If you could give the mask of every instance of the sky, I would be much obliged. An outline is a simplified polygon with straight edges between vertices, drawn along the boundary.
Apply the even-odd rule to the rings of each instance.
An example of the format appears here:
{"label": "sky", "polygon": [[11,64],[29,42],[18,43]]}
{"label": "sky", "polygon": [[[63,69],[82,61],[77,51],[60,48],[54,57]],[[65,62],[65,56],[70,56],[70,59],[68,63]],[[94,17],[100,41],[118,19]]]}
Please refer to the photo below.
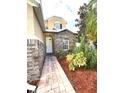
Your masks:
{"label": "sky", "polygon": [[46,19],[52,16],[58,16],[63,18],[67,21],[67,25],[66,27],[71,30],[74,31],[78,30],[79,29],[75,27],[75,19],[79,17],[77,14],[77,10],[78,11],[80,6],[84,4],[82,3],[86,3],[90,0],[41,0],[42,4],[44,19]]}

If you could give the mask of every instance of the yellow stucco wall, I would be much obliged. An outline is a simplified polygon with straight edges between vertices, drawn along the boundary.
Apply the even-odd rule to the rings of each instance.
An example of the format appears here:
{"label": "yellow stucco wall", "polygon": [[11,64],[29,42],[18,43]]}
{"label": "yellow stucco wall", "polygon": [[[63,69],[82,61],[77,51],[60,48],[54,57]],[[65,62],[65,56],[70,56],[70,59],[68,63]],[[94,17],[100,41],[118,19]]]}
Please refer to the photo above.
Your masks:
{"label": "yellow stucco wall", "polygon": [[31,5],[27,4],[27,38],[29,38],[33,37],[34,33],[34,23],[32,19],[33,19],[33,7]]}
{"label": "yellow stucco wall", "polygon": [[39,41],[44,41],[44,34],[39,24],[35,14],[34,15],[34,31],[35,29],[34,33],[37,38],[41,40]]}
{"label": "yellow stucco wall", "polygon": [[62,24],[62,28],[66,28],[66,26],[67,22],[62,18],[54,16],[50,18],[46,20],[45,21],[45,28],[47,25],[48,29],[52,30],[54,27],[54,23],[57,21],[61,23]]}
{"label": "yellow stucco wall", "polygon": [[27,4],[27,38],[30,39],[37,39],[44,43],[44,37],[43,32],[39,24],[35,14],[33,10],[33,7],[31,5]]}

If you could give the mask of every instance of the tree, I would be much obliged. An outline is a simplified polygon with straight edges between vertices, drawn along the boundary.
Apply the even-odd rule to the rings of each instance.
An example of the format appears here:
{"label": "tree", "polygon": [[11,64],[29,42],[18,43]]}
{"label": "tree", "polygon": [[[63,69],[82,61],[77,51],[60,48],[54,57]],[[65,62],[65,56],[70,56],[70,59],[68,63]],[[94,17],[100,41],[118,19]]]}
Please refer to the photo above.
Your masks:
{"label": "tree", "polygon": [[78,12],[79,18],[79,19],[74,20],[78,23],[74,26],[78,26],[80,30],[78,32],[78,36],[79,34],[78,38],[81,43],[80,38],[80,37],[85,36],[85,32],[86,24],[85,25],[86,21],[86,17],[88,9],[88,5],[85,3],[81,6],[80,7]]}
{"label": "tree", "polygon": [[78,26],[80,30],[79,33],[79,37],[82,36],[84,37],[86,42],[91,41],[94,43],[98,42],[97,41],[97,13],[96,9],[97,11],[97,6],[96,2],[98,2],[96,0],[92,0],[87,4],[85,4],[79,8],[78,15],[79,15],[79,19],[76,19],[76,22],[79,22],[75,25]]}
{"label": "tree", "polygon": [[96,8],[97,10],[96,0],[91,0],[88,5],[88,12],[86,18],[86,29],[85,29],[87,33],[86,32],[87,38],[91,41],[96,42],[97,40],[97,15]]}

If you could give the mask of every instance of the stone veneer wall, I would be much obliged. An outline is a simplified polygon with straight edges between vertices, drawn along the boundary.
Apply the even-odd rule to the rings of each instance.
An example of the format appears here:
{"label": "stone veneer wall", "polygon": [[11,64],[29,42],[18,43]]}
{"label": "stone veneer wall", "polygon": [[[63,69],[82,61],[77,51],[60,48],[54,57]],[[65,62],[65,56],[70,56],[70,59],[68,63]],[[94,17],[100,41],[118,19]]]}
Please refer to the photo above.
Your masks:
{"label": "stone veneer wall", "polygon": [[65,38],[69,39],[69,49],[70,49],[76,46],[76,44],[75,44],[77,40],[76,35],[75,35],[72,33],[68,31],[65,31],[55,34],[55,38],[54,42],[55,52],[61,50],[63,50],[63,39]]}
{"label": "stone veneer wall", "polygon": [[35,39],[27,39],[27,82],[30,83],[34,81],[38,81],[40,78],[41,73],[44,60],[45,56],[45,48],[44,44],[40,41]]}

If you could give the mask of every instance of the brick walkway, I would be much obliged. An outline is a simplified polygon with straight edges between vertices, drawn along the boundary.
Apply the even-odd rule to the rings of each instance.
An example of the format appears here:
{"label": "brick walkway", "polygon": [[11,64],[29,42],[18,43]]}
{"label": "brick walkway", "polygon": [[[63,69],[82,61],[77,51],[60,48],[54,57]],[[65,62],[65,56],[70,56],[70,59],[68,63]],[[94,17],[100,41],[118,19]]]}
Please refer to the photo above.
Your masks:
{"label": "brick walkway", "polygon": [[63,70],[57,60],[55,56],[46,56],[45,62],[43,67],[42,74],[39,84],[38,85],[38,89],[37,87],[36,93],[76,93],[68,79],[65,74]]}

